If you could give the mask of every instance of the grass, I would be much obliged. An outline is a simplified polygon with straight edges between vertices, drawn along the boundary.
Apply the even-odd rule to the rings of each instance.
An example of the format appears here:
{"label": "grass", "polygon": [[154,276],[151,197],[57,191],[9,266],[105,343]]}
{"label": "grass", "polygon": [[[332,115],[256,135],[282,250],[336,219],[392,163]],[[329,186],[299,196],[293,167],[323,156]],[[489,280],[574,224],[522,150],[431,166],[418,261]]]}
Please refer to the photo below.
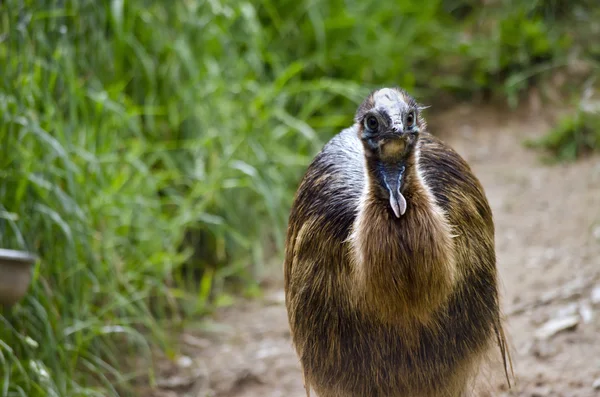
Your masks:
{"label": "grass", "polygon": [[576,102],[574,111],[564,116],[558,120],[555,127],[544,136],[536,140],[526,142],[526,145],[532,148],[541,149],[545,154],[545,160],[549,162],[566,161],[573,161],[580,157],[591,153],[600,150],[600,102],[597,98],[593,98],[594,89],[591,84],[584,91],[583,95]]}
{"label": "grass", "polygon": [[[131,394],[132,379],[147,374],[149,368],[128,368],[123,356],[149,357],[151,346],[169,350],[172,345],[167,330],[211,309],[211,302],[229,286],[245,288],[255,286],[264,262],[281,252],[287,217],[296,182],[312,156],[331,135],[349,124],[356,105],[369,90],[380,85],[402,85],[426,102],[438,99],[441,93],[455,99],[497,96],[518,106],[521,93],[567,61],[578,39],[566,33],[559,2],[497,2],[484,9],[469,1],[435,0],[386,2],[373,0],[279,1],[190,0],[172,3],[136,0],[4,0],[0,7],[0,247],[33,251],[40,256],[29,295],[13,309],[0,311],[0,396],[111,396]],[[586,47],[585,57],[594,58],[597,49]],[[566,8],[585,11],[586,1]]]}

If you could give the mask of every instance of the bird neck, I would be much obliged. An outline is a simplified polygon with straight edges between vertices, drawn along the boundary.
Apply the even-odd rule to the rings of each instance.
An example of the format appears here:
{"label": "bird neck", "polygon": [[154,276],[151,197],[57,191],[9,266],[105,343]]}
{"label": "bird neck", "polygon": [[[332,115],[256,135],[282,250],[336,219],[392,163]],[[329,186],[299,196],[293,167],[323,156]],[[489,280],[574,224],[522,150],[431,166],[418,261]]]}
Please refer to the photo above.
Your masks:
{"label": "bird neck", "polygon": [[404,175],[401,189],[407,203],[405,215],[396,217],[390,208],[389,197],[385,196],[377,172],[377,166],[372,158],[366,158],[366,181],[350,240],[353,263],[352,275],[354,288],[352,292],[357,305],[367,305],[366,309],[386,321],[404,321],[411,317],[425,322],[448,297],[454,285],[456,269],[455,264],[452,230],[443,211],[436,203],[418,167],[419,147],[415,147],[404,163]]}

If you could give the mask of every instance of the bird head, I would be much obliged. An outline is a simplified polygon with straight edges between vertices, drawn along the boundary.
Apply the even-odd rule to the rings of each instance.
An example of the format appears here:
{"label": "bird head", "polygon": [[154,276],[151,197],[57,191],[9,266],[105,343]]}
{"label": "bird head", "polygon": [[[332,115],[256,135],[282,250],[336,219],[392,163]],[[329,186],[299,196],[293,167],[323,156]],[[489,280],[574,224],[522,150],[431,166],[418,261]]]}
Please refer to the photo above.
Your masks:
{"label": "bird head", "polygon": [[402,192],[402,185],[408,158],[413,151],[419,135],[420,130],[425,128],[425,122],[421,118],[419,112],[420,108],[414,99],[401,89],[397,88],[383,88],[370,94],[358,108],[355,119],[358,128],[358,135],[364,146],[365,155],[374,168],[376,176],[384,194],[388,195],[390,205],[396,217],[402,216],[406,211],[407,204]]}

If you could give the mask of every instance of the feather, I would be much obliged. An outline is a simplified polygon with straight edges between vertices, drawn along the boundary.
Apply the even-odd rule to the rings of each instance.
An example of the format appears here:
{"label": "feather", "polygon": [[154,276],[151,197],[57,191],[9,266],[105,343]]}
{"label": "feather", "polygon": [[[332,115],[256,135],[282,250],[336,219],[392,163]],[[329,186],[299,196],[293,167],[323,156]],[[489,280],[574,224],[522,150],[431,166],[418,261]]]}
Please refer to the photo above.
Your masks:
{"label": "feather", "polygon": [[[284,265],[286,304],[293,343],[301,362],[307,393],[312,389],[321,397],[396,396],[461,396],[468,387],[484,354],[495,344],[500,351],[509,383],[508,366],[510,359],[500,318],[492,213],[482,186],[467,164],[453,149],[429,133],[417,102],[404,91],[396,88],[377,91],[368,96],[356,112],[353,125],[332,138],[310,164],[298,188],[289,217]],[[364,117],[375,114],[378,118],[377,130],[365,130]],[[389,140],[403,143],[393,147],[393,157],[383,147]],[[407,116],[408,112],[416,112],[416,121],[413,126]],[[392,187],[387,182],[398,179],[398,183]]]}

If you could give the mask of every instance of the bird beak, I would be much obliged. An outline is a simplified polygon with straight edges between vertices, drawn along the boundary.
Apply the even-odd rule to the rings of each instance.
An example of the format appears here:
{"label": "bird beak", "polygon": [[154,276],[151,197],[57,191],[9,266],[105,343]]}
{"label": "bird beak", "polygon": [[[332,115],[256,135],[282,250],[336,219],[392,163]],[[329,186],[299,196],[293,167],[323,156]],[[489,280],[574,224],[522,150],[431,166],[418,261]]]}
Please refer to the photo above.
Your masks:
{"label": "bird beak", "polygon": [[405,166],[401,164],[390,164],[388,165],[384,165],[382,170],[384,183],[389,195],[389,202],[394,214],[398,218],[406,213],[407,206],[407,202],[400,190],[402,185]]}

